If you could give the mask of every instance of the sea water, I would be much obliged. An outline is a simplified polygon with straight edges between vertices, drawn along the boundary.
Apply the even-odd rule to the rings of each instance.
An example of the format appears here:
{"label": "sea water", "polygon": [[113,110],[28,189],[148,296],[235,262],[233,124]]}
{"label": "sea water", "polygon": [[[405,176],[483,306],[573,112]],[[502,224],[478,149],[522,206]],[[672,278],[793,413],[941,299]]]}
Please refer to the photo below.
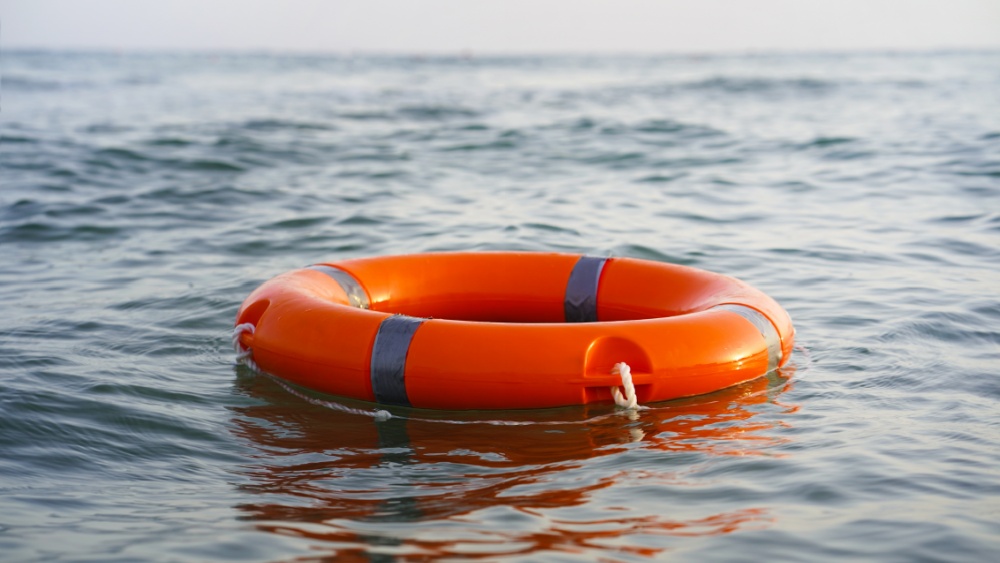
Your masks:
{"label": "sea water", "polygon": [[[975,52],[592,57],[355,56],[207,53],[90,53],[5,51],[0,66],[0,561],[256,561],[411,560],[570,561],[622,560],[988,561],[1000,552],[1000,52]],[[367,256],[433,251],[514,249],[622,256],[690,265],[742,278],[786,307],[797,327],[797,349],[779,374],[710,395],[657,404],[632,414],[604,405],[521,412],[436,412],[391,408],[388,420],[367,403],[312,394],[238,366],[229,341],[236,310],[248,293],[269,277],[307,264]]]}

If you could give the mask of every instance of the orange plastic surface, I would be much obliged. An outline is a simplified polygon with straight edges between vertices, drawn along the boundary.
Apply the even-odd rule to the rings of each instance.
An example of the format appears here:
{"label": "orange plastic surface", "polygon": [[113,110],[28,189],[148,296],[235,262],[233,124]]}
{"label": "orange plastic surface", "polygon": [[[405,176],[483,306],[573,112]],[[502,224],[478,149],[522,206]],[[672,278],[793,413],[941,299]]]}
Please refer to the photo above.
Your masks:
{"label": "orange plastic surface", "polygon": [[537,408],[611,401],[610,387],[622,382],[611,370],[618,361],[629,364],[640,404],[713,392],[761,377],[768,371],[767,341],[753,324],[734,311],[711,308],[723,304],[744,305],[761,313],[772,323],[780,339],[782,366],[791,353],[795,333],[788,315],[772,298],[734,278],[684,266],[627,258],[608,258],[601,272],[597,295],[597,322],[563,323],[566,286],[580,255],[524,252],[488,252],[480,253],[438,253],[358,259],[326,264],[350,273],[368,294],[370,310],[351,307],[341,286],[326,274],[308,269],[291,271],[266,282],[245,300],[235,322],[255,324],[255,333],[242,336],[242,345],[251,349],[255,364],[268,373],[321,392],[374,401],[370,372],[372,348],[381,322],[393,313],[428,318],[414,333],[405,357],[405,390],[413,407],[440,409],[502,409]]}

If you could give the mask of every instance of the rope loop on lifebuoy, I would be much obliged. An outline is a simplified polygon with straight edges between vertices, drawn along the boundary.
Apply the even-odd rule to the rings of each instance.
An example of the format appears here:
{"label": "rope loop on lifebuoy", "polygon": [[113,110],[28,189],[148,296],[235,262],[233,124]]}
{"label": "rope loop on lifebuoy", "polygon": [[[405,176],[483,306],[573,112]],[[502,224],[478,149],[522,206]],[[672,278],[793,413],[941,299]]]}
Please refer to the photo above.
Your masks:
{"label": "rope loop on lifebuoy", "polygon": [[612,370],[612,374],[617,374],[621,376],[624,394],[619,386],[611,386],[611,393],[616,405],[622,409],[637,410],[641,407],[638,405],[634,386],[632,381],[630,368],[628,364],[624,362],[620,362],[615,364]]}
{"label": "rope loop on lifebuoy", "polygon": [[251,347],[243,348],[241,341],[241,336],[245,333],[254,334],[255,329],[255,325],[251,323],[242,323],[234,327],[232,338],[232,342],[236,355],[237,362],[245,365],[255,371],[261,371],[252,358],[253,354]]}

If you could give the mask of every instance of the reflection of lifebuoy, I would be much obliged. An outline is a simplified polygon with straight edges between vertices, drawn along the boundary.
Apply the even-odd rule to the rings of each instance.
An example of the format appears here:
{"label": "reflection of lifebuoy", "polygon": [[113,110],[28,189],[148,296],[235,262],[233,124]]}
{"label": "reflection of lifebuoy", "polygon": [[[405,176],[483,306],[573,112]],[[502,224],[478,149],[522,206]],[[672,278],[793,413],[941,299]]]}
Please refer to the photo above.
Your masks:
{"label": "reflection of lifebuoy", "polygon": [[360,259],[317,265],[283,274],[263,284],[246,299],[237,314],[237,326],[246,328],[235,341],[245,357],[262,370],[317,391],[383,403],[436,409],[494,409],[535,408],[611,401],[611,388],[622,382],[611,368],[620,361],[630,365],[638,401],[645,403],[707,393],[757,378],[785,364],[792,349],[794,330],[787,314],[772,298],[734,278],[682,266],[628,258],[602,258],[564,254],[514,252],[424,254]]}
{"label": "reflection of lifebuoy", "polygon": [[[263,531],[322,542],[313,548],[347,561],[352,553],[372,548],[362,529],[381,519],[405,530],[394,547],[396,555],[417,554],[416,558],[460,558],[470,534],[480,533],[478,558],[495,559],[510,555],[510,544],[519,544],[525,555],[546,553],[553,549],[586,551],[599,541],[654,535],[719,535],[756,526],[771,519],[765,504],[752,496],[705,511],[705,503],[663,510],[660,503],[641,503],[629,510],[602,512],[597,526],[558,522],[560,516],[577,507],[586,507],[601,490],[629,483],[628,473],[641,480],[646,473],[667,490],[698,495],[703,483],[692,483],[692,466],[712,465],[716,456],[774,456],[789,437],[781,428],[786,424],[776,412],[793,412],[798,406],[782,403],[782,394],[789,388],[792,368],[706,396],[684,399],[634,413],[618,412],[600,405],[547,410],[493,413],[392,410],[399,415],[377,423],[369,416],[324,408],[295,399],[267,377],[237,377],[239,394],[257,399],[230,409],[232,431],[252,449],[251,462],[241,466],[241,490],[248,495],[238,507],[244,518]],[[542,515],[542,528],[516,527],[489,537],[491,522],[483,513],[496,510]],[[635,462],[643,452],[655,452],[655,466]],[[651,547],[648,559],[664,550]],[[622,454],[629,462],[611,461]],[[578,478],[582,474],[602,477],[592,479]],[[558,539],[561,549],[548,543]]]}

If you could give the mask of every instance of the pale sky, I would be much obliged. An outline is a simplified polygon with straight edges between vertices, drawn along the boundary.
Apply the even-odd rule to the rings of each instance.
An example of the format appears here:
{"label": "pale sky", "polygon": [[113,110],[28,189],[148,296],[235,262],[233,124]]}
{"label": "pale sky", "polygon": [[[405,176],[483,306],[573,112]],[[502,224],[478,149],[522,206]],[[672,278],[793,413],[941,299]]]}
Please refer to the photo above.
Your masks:
{"label": "pale sky", "polygon": [[415,0],[0,0],[0,47],[109,49],[262,50],[286,51],[419,53],[714,52],[894,50],[969,48],[1000,48],[1000,0]]}

